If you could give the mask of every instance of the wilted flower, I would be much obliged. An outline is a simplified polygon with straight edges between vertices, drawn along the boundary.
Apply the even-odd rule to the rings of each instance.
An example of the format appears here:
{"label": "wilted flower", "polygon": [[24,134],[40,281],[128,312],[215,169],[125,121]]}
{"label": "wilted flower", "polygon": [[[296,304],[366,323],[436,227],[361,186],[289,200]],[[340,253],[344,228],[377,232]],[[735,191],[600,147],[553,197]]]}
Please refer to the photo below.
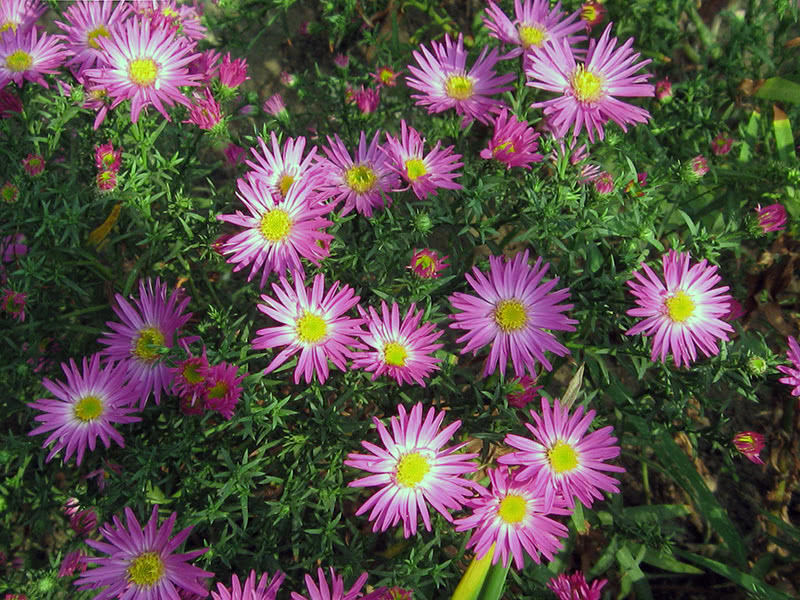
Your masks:
{"label": "wilted flower", "polygon": [[26,294],[9,289],[4,289],[0,298],[0,309],[7,313],[13,318],[21,322],[25,321],[25,316]]}
{"label": "wilted flower", "polygon": [[737,450],[752,462],[763,466],[764,462],[759,455],[764,446],[764,437],[762,434],[750,431],[745,431],[736,434],[733,438],[733,443]]}
{"label": "wilted flower", "polygon": [[438,253],[434,250],[425,248],[420,250],[415,250],[408,268],[417,276],[426,279],[441,278],[441,272],[450,264],[443,261],[449,257],[447,256],[439,257]]}
{"label": "wilted flower", "polygon": [[18,187],[9,181],[6,181],[0,188],[0,197],[4,202],[9,203],[13,203],[17,201],[19,195],[19,191]]}
{"label": "wilted flower", "polygon": [[725,155],[729,153],[733,143],[733,138],[724,133],[721,132],[712,140],[711,145],[712,151],[716,156]]}
{"label": "wilted flower", "polygon": [[380,92],[379,88],[366,88],[362,85],[360,89],[354,93],[354,100],[361,111],[365,114],[370,114],[376,110],[380,101]]}
{"label": "wilted flower", "polygon": [[333,61],[336,66],[342,69],[348,68],[349,62],[349,57],[344,54],[339,53],[334,56]]}
{"label": "wilted flower", "polygon": [[29,153],[27,157],[22,162],[26,173],[31,176],[36,176],[43,172],[45,167],[45,162],[42,156],[37,154]]}
{"label": "wilted flower", "polygon": [[756,210],[759,225],[764,234],[771,232],[780,231],[784,230],[787,222],[787,211],[783,205],[777,203],[763,207],[758,203]]}
{"label": "wilted flower", "polygon": [[95,161],[97,169],[104,170],[118,171],[120,167],[122,150],[121,147],[115,150],[111,141],[95,147]]}
{"label": "wilted flower", "polygon": [[371,75],[378,85],[378,86],[395,87],[397,78],[404,70],[396,71],[388,66],[382,66],[377,69],[376,72]]}
{"label": "wilted flower", "polygon": [[98,189],[103,192],[113,191],[117,186],[117,175],[116,171],[110,170],[103,170],[96,175],[96,184]]}
{"label": "wilted flower", "polygon": [[673,96],[672,91],[672,86],[669,78],[665,78],[656,82],[655,93],[656,97],[659,101],[663,103],[667,103],[671,101]]}

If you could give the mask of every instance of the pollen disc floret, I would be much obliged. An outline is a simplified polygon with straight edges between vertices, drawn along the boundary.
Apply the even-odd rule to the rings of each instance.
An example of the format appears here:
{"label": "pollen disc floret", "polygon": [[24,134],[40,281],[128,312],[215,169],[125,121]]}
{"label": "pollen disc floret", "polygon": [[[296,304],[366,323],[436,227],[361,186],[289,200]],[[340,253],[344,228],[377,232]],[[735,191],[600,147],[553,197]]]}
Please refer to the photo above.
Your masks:
{"label": "pollen disc floret", "polygon": [[383,444],[384,449],[364,440],[361,445],[371,454],[350,453],[344,463],[349,466],[364,470],[373,474],[348,483],[349,487],[382,487],[357,510],[357,516],[370,511],[369,520],[374,521],[373,531],[383,531],[396,525],[402,518],[405,538],[415,534],[417,529],[417,514],[421,516],[427,530],[431,530],[428,503],[452,523],[448,510],[457,510],[473,493],[474,484],[460,476],[476,470],[477,466],[472,461],[478,454],[456,454],[465,444],[442,449],[462,423],[457,421],[438,431],[445,417],[444,411],[438,412],[433,408],[429,409],[423,421],[423,404],[417,403],[408,414],[402,405],[398,406],[399,415],[391,418],[391,432],[377,419],[373,419]]}
{"label": "pollen disc floret", "polygon": [[520,377],[527,372],[535,377],[535,366],[538,361],[548,370],[553,368],[543,352],[549,351],[561,356],[568,354],[567,348],[560,344],[548,330],[574,331],[575,321],[562,314],[574,305],[560,303],[569,297],[569,288],[552,291],[559,278],[543,283],[542,279],[549,267],[540,257],[532,268],[528,264],[528,250],[506,263],[501,257],[490,257],[490,269],[488,277],[476,267],[465,278],[478,296],[456,293],[450,297],[451,304],[462,312],[450,315],[454,322],[449,327],[468,331],[456,341],[466,343],[461,353],[474,352],[491,342],[492,347],[484,369],[484,377],[499,369],[504,374],[510,356],[516,377]]}
{"label": "pollen disc floret", "polygon": [[714,287],[721,279],[715,266],[709,266],[706,260],[691,266],[690,254],[671,251],[662,256],[664,281],[660,280],[649,266],[642,264],[643,274],[638,271],[633,272],[634,279],[626,282],[636,300],[637,307],[626,311],[629,316],[644,317],[642,321],[627,331],[627,336],[642,333],[647,336],[653,336],[652,360],[665,361],[667,353],[672,353],[675,366],[689,365],[697,359],[697,347],[706,356],[716,355],[719,351],[717,340],[728,341],[728,334],[734,330],[723,318],[729,311],[731,296],[725,293],[729,287]]}
{"label": "pollen disc floret", "polygon": [[347,284],[340,289],[338,280],[326,292],[323,274],[315,276],[312,287],[306,288],[300,273],[294,272],[292,287],[283,275],[279,283],[272,283],[273,297],[262,295],[263,304],[258,304],[258,309],[281,325],[258,330],[252,343],[253,349],[283,348],[266,368],[265,373],[271,372],[295,354],[300,354],[295,371],[295,383],[299,383],[302,375],[309,384],[315,373],[321,384],[327,379],[329,373],[328,358],[342,371],[347,370],[346,361],[355,354],[348,346],[358,346],[357,338],[361,333],[361,319],[353,319],[345,315],[360,299]]}
{"label": "pollen disc floret", "polygon": [[94,450],[98,436],[107,449],[112,439],[121,446],[124,446],[123,436],[112,426],[116,423],[124,424],[139,421],[139,417],[131,416],[138,409],[128,406],[138,398],[137,386],[128,381],[125,364],[109,364],[100,369],[100,357],[97,353],[88,360],[84,357],[80,370],[73,360],[61,365],[66,378],[66,383],[52,381],[45,377],[42,384],[55,398],[43,398],[27,405],[42,412],[33,418],[42,424],[30,431],[29,436],[50,432],[42,447],[56,442],[46,458],[49,462],[62,448],[66,448],[63,459],[66,463],[77,451],[76,463],[80,465],[87,447]]}
{"label": "pollen disc floret", "polygon": [[521,569],[524,565],[524,555],[528,554],[538,565],[541,554],[551,561],[555,553],[563,547],[559,539],[567,536],[568,531],[566,527],[548,516],[569,514],[562,499],[558,498],[548,507],[542,497],[542,491],[517,477],[511,475],[506,468],[489,469],[490,489],[479,488],[479,497],[467,501],[467,506],[473,510],[471,515],[454,521],[456,531],[474,530],[466,546],[475,549],[476,558],[480,559],[493,549],[492,564],[501,560],[507,567],[513,558],[516,568]]}
{"label": "pollen disc floret", "polygon": [[499,457],[498,463],[519,466],[516,476],[520,481],[529,481],[533,487],[542,491],[545,510],[561,497],[569,508],[574,507],[574,497],[578,498],[585,506],[590,507],[595,499],[602,499],[601,491],[619,493],[618,481],[602,472],[624,472],[623,468],[604,462],[619,455],[620,449],[612,435],[612,427],[608,426],[586,434],[596,414],[593,409],[584,415],[583,407],[579,407],[574,414],[569,415],[569,409],[555,400],[552,406],[544,396],[541,401],[541,415],[530,411],[534,424],[526,423],[526,428],[533,434],[533,439],[513,434],[506,435],[505,443],[517,451]]}
{"label": "pollen disc floret", "polygon": [[148,524],[142,527],[130,508],[125,508],[125,525],[117,515],[113,517],[112,522],[104,524],[99,531],[106,538],[104,542],[88,539],[84,540],[90,546],[109,557],[83,557],[82,562],[98,565],[80,574],[75,584],[81,590],[105,588],[97,597],[110,598],[121,597],[126,593],[142,600],[164,600],[174,596],[177,590],[207,596],[207,591],[197,579],[212,577],[213,573],[207,572],[186,562],[204,553],[209,549],[196,550],[180,554],[172,553],[190,534],[192,527],[187,527],[170,540],[177,514],[173,514],[158,528],[158,506],[154,506]]}

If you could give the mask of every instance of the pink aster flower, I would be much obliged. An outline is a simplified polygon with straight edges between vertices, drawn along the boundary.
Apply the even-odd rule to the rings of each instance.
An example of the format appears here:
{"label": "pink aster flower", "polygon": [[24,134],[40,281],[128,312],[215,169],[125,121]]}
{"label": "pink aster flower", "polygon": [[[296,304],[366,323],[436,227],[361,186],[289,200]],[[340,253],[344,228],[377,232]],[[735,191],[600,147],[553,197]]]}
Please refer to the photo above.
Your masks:
{"label": "pink aster flower", "polygon": [[75,584],[79,590],[92,590],[104,587],[94,600],[108,600],[125,597],[140,600],[175,600],[179,588],[206,597],[209,592],[199,584],[198,579],[212,577],[213,573],[205,571],[186,562],[206,553],[207,548],[178,554],[174,551],[187,539],[192,529],[191,525],[170,539],[177,515],[175,512],[158,528],[158,506],[154,506],[150,519],[143,529],[130,508],[125,507],[126,525],[115,515],[112,523],[106,523],[99,529],[106,541],[86,540],[86,544],[109,557],[85,557],[84,562],[98,565],[81,574]]}
{"label": "pink aster flower", "polygon": [[504,43],[517,46],[502,58],[510,58],[521,55],[526,50],[543,46],[547,42],[558,43],[563,39],[570,45],[574,45],[586,39],[586,35],[573,35],[584,30],[585,25],[580,19],[580,10],[568,15],[562,11],[560,1],[551,10],[549,0],[515,0],[515,19],[513,23],[494,1],[489,0],[483,22],[489,30],[489,35]]}
{"label": "pink aster flower", "polygon": [[11,118],[13,113],[22,113],[23,107],[21,100],[18,95],[10,89],[0,89],[0,118],[4,119]]}
{"label": "pink aster flower", "polygon": [[319,169],[315,166],[317,147],[311,147],[307,155],[303,157],[306,144],[306,137],[289,138],[285,141],[282,151],[274,130],[271,134],[271,150],[260,136],[258,140],[261,150],[261,154],[254,148],[250,148],[256,162],[244,161],[252,169],[257,177],[265,182],[275,197],[279,196],[285,198],[293,185],[307,179],[308,186],[304,186],[310,202],[314,186],[319,175]]}
{"label": "pink aster flower", "polygon": [[655,95],[659,102],[663,103],[667,103],[671,101],[673,96],[672,90],[672,86],[669,78],[664,78],[664,79],[657,81],[655,85]]}
{"label": "pink aster flower", "polygon": [[25,33],[33,29],[36,22],[47,11],[47,6],[39,0],[3,0],[0,4],[0,33],[10,30],[14,32],[19,31]]}
{"label": "pink aster flower", "polygon": [[27,157],[22,162],[24,169],[29,176],[36,176],[42,173],[45,168],[45,162],[43,157],[37,154],[29,153]]}
{"label": "pink aster flower", "polygon": [[233,61],[230,58],[230,52],[223,57],[219,70],[219,79],[221,84],[227,88],[232,90],[237,88],[246,80],[250,78],[247,75],[247,62],[245,58],[238,58]]}
{"label": "pink aster flower", "polygon": [[8,314],[17,321],[24,322],[26,317],[25,311],[27,295],[25,293],[17,292],[9,288],[2,290],[0,297],[0,309]]}
{"label": "pink aster flower", "polygon": [[736,434],[733,438],[733,443],[737,450],[753,463],[761,465],[765,464],[759,455],[764,447],[764,435],[750,431],[744,431]]}
{"label": "pink aster flower", "polygon": [[368,326],[369,332],[361,336],[361,340],[371,349],[356,356],[353,362],[353,368],[360,368],[373,373],[372,380],[383,374],[393,378],[400,384],[415,382],[425,388],[425,380],[434,371],[439,369],[438,364],[442,360],[431,355],[444,345],[435,343],[443,332],[435,330],[435,325],[431,323],[419,324],[423,314],[412,303],[401,322],[398,303],[392,303],[391,310],[382,300],[380,317],[372,306],[367,314],[359,305],[359,311]]}
{"label": "pink aster flower", "polygon": [[197,414],[202,413],[205,401],[206,381],[206,371],[209,365],[206,354],[206,347],[204,346],[200,356],[191,356],[178,363],[176,367],[167,369],[172,376],[171,387],[172,394],[179,396],[182,400],[187,399],[189,406],[196,407],[200,410]]}
{"label": "pink aster flower", "polygon": [[790,362],[792,366],[778,365],[777,368],[780,372],[788,376],[778,380],[780,382],[792,387],[791,395],[796,396],[800,396],[800,346],[794,337],[789,336],[787,339],[788,346],[787,353],[787,358]]}
{"label": "pink aster flower", "polygon": [[515,79],[515,74],[496,75],[494,68],[499,60],[498,50],[494,47],[490,52],[487,45],[482,51],[472,68],[467,73],[466,66],[467,53],[463,45],[463,37],[460,33],[456,44],[446,33],[444,45],[432,41],[433,54],[422,44],[420,50],[412,53],[419,67],[409,65],[408,69],[413,77],[407,77],[406,82],[408,86],[423,93],[411,95],[417,105],[428,107],[428,113],[437,113],[454,108],[458,114],[463,115],[462,128],[475,119],[484,124],[489,124],[490,114],[499,112],[505,105],[502,101],[489,97],[512,89],[507,83]]}
{"label": "pink aster flower", "polygon": [[492,347],[483,372],[486,377],[498,369],[504,374],[510,356],[516,377],[520,377],[527,371],[535,377],[535,365],[538,360],[548,371],[553,368],[543,352],[550,351],[560,357],[570,353],[548,330],[573,331],[576,321],[561,314],[572,308],[573,304],[559,304],[569,297],[569,288],[552,291],[559,281],[558,277],[545,283],[541,282],[549,267],[549,262],[543,265],[540,257],[532,268],[528,263],[529,253],[526,249],[508,262],[499,257],[490,256],[490,271],[488,277],[475,266],[472,275],[466,274],[467,281],[478,296],[457,292],[450,297],[451,304],[462,312],[451,315],[454,322],[449,327],[468,331],[456,343],[467,342],[460,354],[474,352],[490,343]]}
{"label": "pink aster flower", "polygon": [[329,147],[322,147],[328,159],[322,159],[319,164],[320,174],[319,193],[327,197],[333,197],[334,203],[344,202],[341,213],[343,217],[355,208],[359,214],[371,217],[374,209],[382,209],[392,201],[388,193],[399,186],[400,178],[389,166],[389,159],[382,150],[378,142],[381,133],[378,129],[367,147],[365,132],[361,130],[359,143],[354,159],[336,134],[334,140],[327,138]]}
{"label": "pink aster flower", "polygon": [[463,188],[454,180],[462,174],[454,171],[464,165],[459,160],[462,155],[453,153],[453,145],[441,149],[441,142],[437,142],[433,149],[425,156],[424,151],[425,139],[414,129],[401,120],[401,134],[399,140],[387,134],[387,141],[382,150],[391,158],[390,168],[397,172],[409,185],[419,199],[426,199],[429,194],[437,195],[437,188],[456,190]]}
{"label": "pink aster flower", "polygon": [[711,141],[711,147],[713,154],[718,156],[727,154],[730,152],[734,139],[726,134],[721,132]]}
{"label": "pink aster flower", "polygon": [[216,100],[211,92],[208,88],[204,88],[201,93],[193,93],[194,101],[190,106],[190,111],[189,118],[181,122],[188,123],[197,125],[200,129],[208,131],[214,129],[223,119],[220,105]]}
{"label": "pink aster flower", "polygon": [[374,521],[373,531],[383,531],[394,526],[402,519],[405,538],[415,534],[417,529],[417,514],[421,516],[427,531],[431,531],[428,503],[450,522],[454,522],[448,510],[459,510],[478,486],[461,475],[477,471],[477,465],[472,461],[478,454],[456,454],[466,443],[442,449],[460,427],[462,421],[455,421],[439,432],[446,413],[431,407],[423,420],[423,406],[418,402],[408,414],[403,405],[398,405],[399,416],[391,417],[392,435],[377,418],[372,418],[385,448],[362,440],[362,445],[370,454],[349,453],[344,464],[373,474],[348,483],[349,487],[382,487],[357,510],[356,516],[370,511],[369,520]]}
{"label": "pink aster flower", "polygon": [[47,74],[55,74],[69,53],[64,49],[58,36],[49,36],[43,32],[40,37],[35,27],[27,31],[20,29],[3,31],[0,35],[0,89],[4,88],[12,80],[18,87],[22,87],[24,80],[35,82],[46,88],[50,88],[42,75]]}
{"label": "pink aster flower", "polygon": [[412,258],[408,267],[417,276],[424,279],[433,279],[441,277],[441,272],[450,265],[444,261],[449,257],[447,256],[439,257],[438,253],[434,250],[425,248],[420,250],[415,249]]}
{"label": "pink aster flower", "polygon": [[80,0],[63,11],[65,22],[59,21],[54,22],[67,34],[63,38],[66,43],[66,47],[72,56],[65,66],[72,68],[75,73],[82,74],[85,69],[101,66],[105,60],[97,39],[98,37],[111,38],[117,27],[127,19],[131,11],[130,4],[123,2],[115,4],[112,0]]}
{"label": "pink aster flower", "polygon": [[488,469],[491,486],[489,491],[479,487],[480,496],[467,502],[472,511],[472,515],[455,520],[455,531],[466,531],[475,529],[467,544],[467,548],[474,548],[478,559],[482,558],[494,547],[492,565],[502,559],[504,566],[509,566],[512,556],[517,569],[523,569],[525,553],[539,565],[541,561],[540,554],[552,561],[555,553],[562,548],[560,539],[568,536],[568,529],[563,525],[547,515],[569,515],[562,498],[557,498],[547,507],[540,489],[531,486],[530,482],[523,481],[517,476],[512,476],[506,468]]}
{"label": "pink aster flower", "polygon": [[206,85],[210,84],[212,79],[217,76],[220,68],[219,62],[221,58],[220,53],[213,49],[208,49],[196,55],[194,59],[187,65],[188,71],[191,75],[197,75],[200,85]]}
{"label": "pink aster flower", "polygon": [[102,192],[110,192],[117,188],[117,172],[110,170],[105,170],[98,173],[95,179],[98,190]]}
{"label": "pink aster flower", "polygon": [[386,589],[381,588],[369,594],[361,595],[361,590],[368,578],[368,574],[364,572],[347,592],[344,591],[343,578],[335,573],[334,569],[330,567],[331,581],[330,586],[322,569],[318,567],[318,586],[310,575],[305,574],[305,581],[308,598],[296,592],[291,592],[291,600],[379,600]]}
{"label": "pink aster flower", "polygon": [[233,215],[218,215],[219,220],[244,228],[242,232],[236,234],[221,244],[221,254],[229,256],[228,262],[235,265],[234,272],[251,265],[248,282],[261,270],[260,287],[263,288],[271,272],[283,275],[288,271],[297,271],[304,277],[305,270],[300,257],[308,259],[317,267],[329,252],[318,243],[328,243],[334,237],[322,231],[333,223],[323,217],[335,207],[331,204],[309,203],[309,180],[303,179],[290,186],[285,197],[278,195],[261,177],[251,176],[237,179],[237,196],[244,204],[250,215],[244,214],[237,210]]}
{"label": "pink aster flower", "polygon": [[277,592],[287,575],[279,571],[275,573],[271,580],[268,573],[264,572],[256,584],[256,570],[252,570],[242,586],[236,573],[232,577],[230,587],[226,587],[221,583],[217,583],[217,591],[211,591],[212,600],[275,600]]}
{"label": "pink aster flower", "polygon": [[113,100],[112,109],[127,99],[131,99],[131,119],[135,124],[143,108],[152,105],[169,121],[165,105],[170,107],[177,103],[190,106],[190,102],[180,90],[180,86],[196,86],[199,75],[190,75],[186,65],[197,57],[190,46],[175,37],[173,33],[162,27],[153,27],[150,21],[142,18],[131,18],[117,28],[112,38],[99,36],[95,39],[102,49],[105,63],[101,68],[88,69],[84,72],[94,83],[94,87],[104,88]]}
{"label": "pink aster flower", "polygon": [[277,117],[288,114],[284,100],[280,93],[276,93],[269,97],[263,104],[262,109],[267,113]]}
{"label": "pink aster flower", "polygon": [[377,83],[379,87],[383,86],[388,87],[395,87],[397,83],[397,78],[404,70],[394,71],[390,66],[382,66],[377,68],[375,73],[371,74],[373,80]]}
{"label": "pink aster flower", "polygon": [[80,465],[87,447],[93,452],[98,436],[107,449],[112,439],[124,448],[123,436],[112,426],[116,423],[129,423],[140,421],[139,417],[129,416],[138,410],[129,406],[137,396],[135,383],[128,382],[124,365],[109,364],[100,369],[100,355],[94,354],[89,361],[84,357],[80,371],[74,360],[60,365],[66,377],[66,383],[54,382],[47,378],[42,381],[43,386],[54,395],[55,399],[43,398],[27,405],[43,412],[33,418],[42,423],[27,435],[36,435],[52,431],[44,443],[43,447],[55,442],[46,459],[48,463],[62,448],[66,448],[63,459],[65,463],[77,452],[76,463]]}
{"label": "pink aster flower", "polygon": [[633,37],[616,49],[617,38],[610,38],[611,25],[609,23],[598,41],[591,39],[584,64],[576,62],[574,52],[566,40],[544,45],[532,51],[525,72],[529,79],[527,85],[561,94],[558,98],[532,104],[532,108],[542,108],[555,129],[557,137],[563,137],[573,125],[573,137],[577,137],[584,127],[593,143],[595,131],[601,140],[605,137],[603,125],[612,120],[626,132],[628,123],[646,123],[650,117],[649,112],[639,107],[622,102],[617,97],[654,96],[654,86],[646,83],[651,74],[633,75],[652,61],[648,60],[636,62],[640,55],[632,52]]}
{"label": "pink aster flower", "polygon": [[376,110],[380,102],[380,88],[366,88],[362,85],[359,90],[353,92],[352,96],[354,101],[363,114],[370,114]]}
{"label": "pink aster flower", "polygon": [[709,169],[706,158],[702,154],[694,157],[689,163],[688,170],[684,171],[687,178],[693,181],[697,181],[698,180],[708,173]]}
{"label": "pink aster flower", "polygon": [[95,147],[95,158],[96,168],[100,170],[108,170],[116,172],[120,169],[122,149],[118,148],[115,150],[111,141]]}
{"label": "pink aster flower", "polygon": [[232,166],[238,165],[243,159],[243,155],[247,154],[245,149],[235,144],[231,143],[228,144],[223,152],[224,155],[228,164]]}
{"label": "pink aster flower", "polygon": [[663,283],[648,265],[642,264],[645,276],[637,271],[633,273],[635,279],[626,282],[635,298],[638,306],[627,311],[628,316],[645,317],[642,321],[627,331],[626,336],[642,333],[647,336],[654,336],[651,359],[665,361],[667,353],[672,352],[676,367],[687,366],[697,358],[697,347],[705,356],[718,355],[717,339],[728,341],[727,332],[733,332],[733,328],[721,319],[729,312],[731,296],[725,293],[729,287],[714,287],[722,278],[716,274],[717,266],[709,266],[706,259],[690,267],[690,253],[679,253],[672,250],[662,256],[664,279]]}
{"label": "pink aster flower", "polygon": [[139,14],[150,20],[153,28],[157,27],[166,28],[172,32],[189,40],[196,41],[202,40],[206,34],[206,28],[202,25],[201,14],[196,1],[191,5],[187,3],[178,5],[175,0],[135,0],[136,9]]}
{"label": "pink aster flower", "polygon": [[59,569],[58,576],[63,577],[72,576],[77,571],[82,574],[86,569],[86,565],[83,560],[86,555],[84,551],[79,549],[68,553],[62,560]]}
{"label": "pink aster flower", "polygon": [[758,224],[764,234],[772,232],[785,230],[787,219],[787,211],[783,205],[777,203],[763,207],[758,203],[756,210],[758,220]]}
{"label": "pink aster flower", "polygon": [[603,579],[595,579],[589,587],[583,571],[578,571],[570,575],[562,573],[548,581],[547,587],[557,595],[559,600],[601,600],[601,589],[607,584],[607,580]]}
{"label": "pink aster flower", "polygon": [[603,499],[601,491],[619,493],[618,481],[602,472],[624,472],[623,467],[607,464],[607,460],[618,457],[620,453],[616,438],[612,436],[613,429],[610,425],[590,433],[586,433],[596,414],[594,409],[585,414],[582,405],[570,416],[568,406],[563,406],[556,399],[551,407],[547,398],[541,397],[541,416],[533,410],[529,411],[536,425],[525,424],[534,439],[508,433],[504,442],[518,451],[497,458],[500,464],[521,466],[516,476],[521,480],[531,480],[533,487],[542,491],[545,507],[550,507],[560,496],[572,510],[575,496],[587,507],[591,507],[595,499]]}
{"label": "pink aster flower", "polygon": [[71,515],[69,524],[71,529],[80,537],[86,537],[92,533],[97,526],[97,513],[91,508],[89,509],[79,510]]}
{"label": "pink aster flower", "polygon": [[349,318],[345,314],[361,300],[347,284],[339,290],[340,281],[336,281],[325,293],[324,274],[316,274],[311,290],[305,287],[302,275],[293,273],[294,289],[290,286],[285,277],[281,276],[279,285],[273,282],[272,287],[276,298],[261,295],[264,304],[257,305],[259,310],[282,325],[260,329],[252,343],[254,350],[285,346],[265,369],[265,373],[271,372],[295,354],[300,353],[294,376],[295,383],[299,383],[302,374],[309,384],[315,373],[321,384],[329,375],[328,358],[342,371],[347,370],[346,360],[355,354],[348,346],[359,346],[357,338],[363,333],[361,329],[362,320]]}
{"label": "pink aster flower", "polygon": [[205,407],[210,410],[218,411],[227,421],[231,419],[242,392],[241,381],[245,378],[246,373],[237,377],[238,366],[222,362],[222,363],[205,368],[203,374],[205,381]]}
{"label": "pink aster flower", "polygon": [[526,374],[521,377],[515,378],[512,382],[512,387],[507,396],[509,405],[518,408],[523,408],[529,403],[539,396],[538,391],[544,388],[541,386],[536,386],[536,377],[531,377]]}
{"label": "pink aster flower", "polygon": [[535,151],[538,147],[536,140],[540,134],[534,131],[526,121],[521,121],[514,115],[510,113],[504,107],[494,121],[494,131],[492,139],[487,148],[480,152],[480,156],[485,159],[495,159],[506,164],[507,168],[516,167],[522,167],[530,169],[533,162],[539,162],[543,160],[543,156]]}
{"label": "pink aster flower", "polygon": [[122,323],[110,322],[106,323],[114,332],[104,332],[98,342],[107,346],[101,354],[113,361],[117,361],[126,366],[128,374],[134,381],[140,384],[140,409],[144,408],[152,391],[156,404],[160,404],[161,392],[169,389],[172,380],[168,366],[163,360],[165,349],[172,348],[174,339],[181,328],[191,317],[191,313],[183,313],[191,298],[176,290],[167,298],[167,285],[156,278],[154,287],[152,279],[139,281],[139,298],[132,298],[133,306],[120,293],[115,296],[117,304],[113,309]]}

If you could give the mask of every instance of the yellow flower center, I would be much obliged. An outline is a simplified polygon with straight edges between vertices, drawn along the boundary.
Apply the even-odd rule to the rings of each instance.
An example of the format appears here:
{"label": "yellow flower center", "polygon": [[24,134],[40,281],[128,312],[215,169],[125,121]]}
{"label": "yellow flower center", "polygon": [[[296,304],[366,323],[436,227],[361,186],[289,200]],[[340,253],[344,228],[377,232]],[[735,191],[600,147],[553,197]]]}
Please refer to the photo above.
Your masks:
{"label": "yellow flower center", "polygon": [[494,147],[494,154],[495,156],[498,152],[505,151],[508,153],[515,153],[515,147],[511,141],[506,141]]}
{"label": "yellow flower center", "polygon": [[17,28],[17,23],[11,21],[7,21],[1,26],[0,27],[0,33],[4,32],[10,29],[14,32],[16,32]]}
{"label": "yellow flower center", "polygon": [[110,32],[104,24],[100,24],[99,26],[92,30],[88,32],[88,37],[87,41],[88,45],[95,49],[100,49],[100,45],[96,39],[99,36],[110,38]]}
{"label": "yellow flower center", "polygon": [[695,304],[688,295],[683,291],[678,291],[675,295],[665,301],[665,305],[670,319],[674,322],[681,323],[687,320],[693,313],[695,308]]}
{"label": "yellow flower center", "polygon": [[405,366],[408,353],[404,346],[396,342],[390,342],[384,346],[384,360],[387,365],[401,367]]}
{"label": "yellow flower center", "polygon": [[352,167],[345,172],[345,181],[348,187],[358,193],[363,193],[372,189],[376,183],[377,177],[374,170],[367,166],[363,165],[358,165]]}
{"label": "yellow flower center", "polygon": [[306,311],[300,319],[298,319],[296,326],[296,331],[299,341],[310,344],[315,344],[322,340],[327,335],[327,323],[323,318]]}
{"label": "yellow flower center", "polygon": [[139,336],[134,346],[133,353],[140,359],[147,362],[154,362],[159,356],[159,351],[164,345],[165,337],[156,327],[150,327],[140,331]]}
{"label": "yellow flower center", "polygon": [[18,49],[6,57],[6,62],[7,66],[11,71],[18,72],[24,71],[30,68],[33,63],[33,59],[31,55],[20,49]]}
{"label": "yellow flower center", "polygon": [[282,241],[287,237],[292,227],[292,223],[287,213],[279,207],[264,214],[261,221],[260,228],[262,234],[266,240],[275,243]]}
{"label": "yellow flower center", "polygon": [[203,382],[206,378],[198,372],[199,365],[195,363],[189,363],[184,366],[182,373],[183,376],[186,381],[191,384],[197,384]]}
{"label": "yellow flower center", "polygon": [[165,571],[165,567],[164,563],[158,554],[154,552],[146,552],[136,557],[131,563],[127,570],[129,583],[145,587],[150,587],[159,582]]}
{"label": "yellow flower center", "polygon": [[414,181],[418,178],[426,174],[427,172],[425,164],[423,160],[418,158],[414,158],[406,161],[405,166],[407,176],[410,181]]}
{"label": "yellow flower center", "polygon": [[207,397],[213,399],[217,399],[222,398],[228,393],[229,387],[227,383],[223,381],[218,381],[215,385],[208,389],[207,393]]}
{"label": "yellow flower center", "polygon": [[294,183],[294,179],[291,175],[287,174],[283,174],[278,181],[278,187],[283,198],[287,196],[289,188]]}
{"label": "yellow flower center", "polygon": [[585,69],[584,65],[579,65],[573,74],[571,82],[574,95],[580,102],[588,103],[595,102],[601,99],[604,95],[602,78]]}
{"label": "yellow flower center", "polygon": [[395,73],[391,70],[387,68],[382,68],[379,73],[379,78],[381,82],[388,85],[394,82],[395,77]]}
{"label": "yellow flower center", "polygon": [[74,406],[73,410],[76,418],[85,423],[95,420],[103,414],[103,403],[101,399],[91,394],[80,399]]}
{"label": "yellow flower center", "polygon": [[158,70],[158,66],[155,61],[149,58],[141,58],[130,61],[128,72],[131,82],[141,87],[151,87],[157,78]]}
{"label": "yellow flower center", "polygon": [[419,453],[415,452],[406,455],[402,457],[398,464],[396,472],[396,480],[402,486],[409,488],[415,488],[423,479],[430,469],[430,465],[427,459]]}
{"label": "yellow flower center", "polygon": [[525,498],[516,494],[508,494],[501,502],[498,511],[498,516],[505,522],[511,525],[517,524],[523,521],[527,513],[527,502]]}
{"label": "yellow flower center", "polygon": [[592,22],[596,20],[598,16],[598,12],[596,7],[592,4],[586,4],[582,7],[581,14],[581,19],[588,22]]}
{"label": "yellow flower center", "polygon": [[552,469],[558,474],[574,470],[578,465],[578,455],[572,446],[560,440],[558,440],[554,446],[548,451],[548,458]]}
{"label": "yellow flower center", "polygon": [[89,95],[91,99],[96,100],[102,100],[106,98],[107,94],[107,90],[103,89],[97,89],[89,91]]}
{"label": "yellow flower center", "polygon": [[473,94],[473,82],[469,77],[458,75],[451,75],[447,80],[445,84],[445,91],[448,96],[456,100],[462,101],[470,98]]}
{"label": "yellow flower center", "polygon": [[503,300],[498,303],[495,310],[494,317],[496,323],[503,331],[508,332],[519,330],[524,327],[527,322],[528,318],[524,307],[520,301],[513,299],[508,300]]}
{"label": "yellow flower center", "polygon": [[169,7],[166,7],[162,9],[162,14],[167,17],[171,18],[175,19],[173,18],[179,17],[179,13],[177,12],[173,9]]}
{"label": "yellow flower center", "polygon": [[546,31],[540,27],[528,25],[524,25],[519,28],[520,39],[524,48],[528,48],[532,46],[539,47],[546,41],[548,37]]}
{"label": "yellow flower center", "polygon": [[415,266],[427,272],[432,272],[435,268],[435,262],[430,256],[426,255],[421,255],[415,259]]}

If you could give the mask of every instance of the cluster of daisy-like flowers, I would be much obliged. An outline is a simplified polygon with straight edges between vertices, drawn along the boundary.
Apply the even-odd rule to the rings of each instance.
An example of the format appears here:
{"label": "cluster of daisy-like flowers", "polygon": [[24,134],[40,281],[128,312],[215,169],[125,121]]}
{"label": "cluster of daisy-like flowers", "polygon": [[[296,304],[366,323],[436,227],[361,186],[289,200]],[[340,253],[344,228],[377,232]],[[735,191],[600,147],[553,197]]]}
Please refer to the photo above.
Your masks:
{"label": "cluster of daisy-like flowers", "polygon": [[121,162],[122,148],[115,149],[112,142],[109,141],[104,144],[95,147],[95,164],[97,171],[96,180],[97,188],[102,192],[109,192],[114,190],[117,186],[117,175],[121,166]]}

